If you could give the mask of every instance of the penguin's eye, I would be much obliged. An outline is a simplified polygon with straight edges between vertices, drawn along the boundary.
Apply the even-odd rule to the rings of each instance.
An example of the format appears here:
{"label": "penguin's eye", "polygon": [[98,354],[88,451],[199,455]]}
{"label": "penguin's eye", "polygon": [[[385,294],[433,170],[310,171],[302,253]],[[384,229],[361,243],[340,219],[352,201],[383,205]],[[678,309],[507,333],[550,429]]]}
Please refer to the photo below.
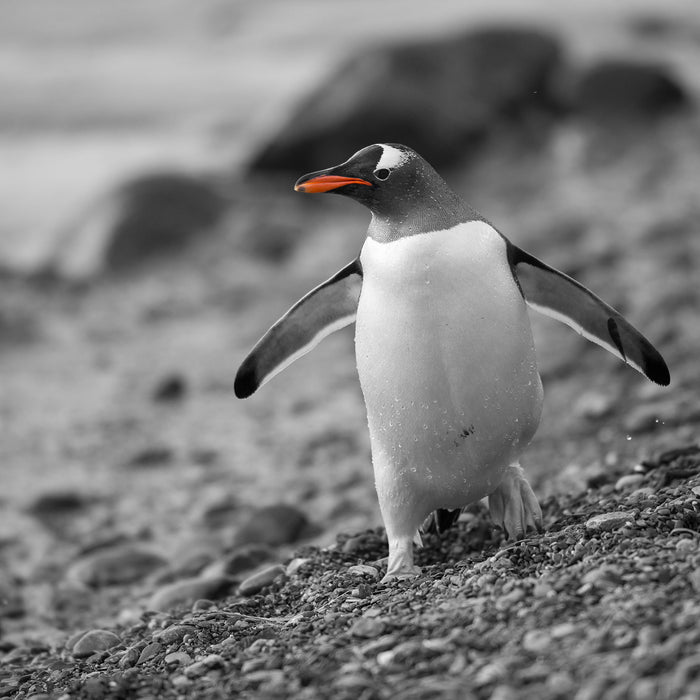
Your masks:
{"label": "penguin's eye", "polygon": [[378,180],[383,181],[387,180],[391,174],[391,170],[386,168],[382,168],[375,171],[374,175]]}

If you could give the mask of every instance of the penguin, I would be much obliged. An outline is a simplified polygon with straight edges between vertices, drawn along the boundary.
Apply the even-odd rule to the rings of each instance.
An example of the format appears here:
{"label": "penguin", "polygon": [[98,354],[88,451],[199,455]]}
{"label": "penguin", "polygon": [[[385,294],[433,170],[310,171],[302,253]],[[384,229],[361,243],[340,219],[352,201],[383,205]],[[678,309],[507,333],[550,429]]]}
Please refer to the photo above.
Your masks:
{"label": "penguin", "polygon": [[376,490],[389,547],[386,581],[420,574],[413,560],[413,543],[420,543],[420,528],[432,512],[434,525],[449,524],[463,507],[487,496],[492,519],[513,539],[520,539],[530,530],[542,531],[541,509],[518,461],[534,435],[541,417],[543,394],[527,307],[561,321],[661,386],[670,384],[668,365],[649,341],[615,310],[580,283],[519,248],[450,189],[440,175],[410,147],[389,143],[366,146],[340,165],[301,176],[294,186],[299,193],[340,193],[366,206],[372,214],[361,255],[303,297],[266,332],[241,364],[233,384],[236,396],[244,399],[334,331],[355,322],[356,362],[367,414]]}

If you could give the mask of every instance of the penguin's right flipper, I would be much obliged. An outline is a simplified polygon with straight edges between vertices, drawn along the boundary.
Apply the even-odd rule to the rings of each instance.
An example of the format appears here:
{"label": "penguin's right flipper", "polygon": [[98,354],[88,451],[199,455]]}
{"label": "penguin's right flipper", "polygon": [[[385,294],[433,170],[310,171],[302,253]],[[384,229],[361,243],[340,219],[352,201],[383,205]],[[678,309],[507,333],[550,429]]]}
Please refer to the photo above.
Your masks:
{"label": "penguin's right flipper", "polygon": [[326,336],[354,322],[362,284],[362,270],[360,260],[356,259],[326,281],[308,293],[271,327],[252,349],[239,368],[234,383],[235,395],[239,398],[248,398],[261,386],[296,360],[310,351]]}

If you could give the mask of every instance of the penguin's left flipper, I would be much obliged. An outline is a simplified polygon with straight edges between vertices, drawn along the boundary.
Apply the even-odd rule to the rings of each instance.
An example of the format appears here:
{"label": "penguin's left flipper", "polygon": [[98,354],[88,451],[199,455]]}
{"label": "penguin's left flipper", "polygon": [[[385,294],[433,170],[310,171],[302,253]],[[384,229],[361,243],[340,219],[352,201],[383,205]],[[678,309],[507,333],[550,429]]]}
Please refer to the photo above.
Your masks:
{"label": "penguin's left flipper", "polygon": [[643,374],[653,382],[665,386],[670,383],[670,374],[664,359],[648,340],[616,311],[581,284],[565,274],[551,267],[508,241],[508,258],[515,278],[528,305],[537,311],[565,323],[588,339],[604,348]]}
{"label": "penguin's left flipper", "polygon": [[362,283],[362,269],[359,259],[355,259],[326,281],[308,293],[277,321],[257,343],[242,363],[237,373],[234,384],[235,395],[239,398],[247,398],[261,386],[296,360],[310,351],[326,336],[354,322],[356,315]]}

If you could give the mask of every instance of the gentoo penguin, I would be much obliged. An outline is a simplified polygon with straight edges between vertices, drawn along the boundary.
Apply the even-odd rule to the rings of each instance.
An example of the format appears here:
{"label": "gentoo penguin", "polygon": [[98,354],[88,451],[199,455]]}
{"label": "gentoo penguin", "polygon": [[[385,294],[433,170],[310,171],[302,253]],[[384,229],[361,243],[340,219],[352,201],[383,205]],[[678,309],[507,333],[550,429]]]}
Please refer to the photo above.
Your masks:
{"label": "gentoo penguin", "polygon": [[413,562],[413,545],[423,521],[435,510],[443,515],[488,495],[491,514],[512,538],[521,538],[528,529],[541,529],[541,510],[517,460],[539,426],[543,397],[527,306],[563,322],[662,386],[670,383],[669,371],[659,352],[620,314],[579,283],[514,245],[459,197],[424,159],[405,145],[376,143],[359,151],[343,164],[300,177],[294,189],[304,193],[341,193],[367,206],[373,214],[360,256],[302,298],[261,338],[241,365],[235,380],[235,394],[243,399],[334,331],[354,322],[357,367],[366,405],[376,488],[389,545],[387,579],[419,574]]}

